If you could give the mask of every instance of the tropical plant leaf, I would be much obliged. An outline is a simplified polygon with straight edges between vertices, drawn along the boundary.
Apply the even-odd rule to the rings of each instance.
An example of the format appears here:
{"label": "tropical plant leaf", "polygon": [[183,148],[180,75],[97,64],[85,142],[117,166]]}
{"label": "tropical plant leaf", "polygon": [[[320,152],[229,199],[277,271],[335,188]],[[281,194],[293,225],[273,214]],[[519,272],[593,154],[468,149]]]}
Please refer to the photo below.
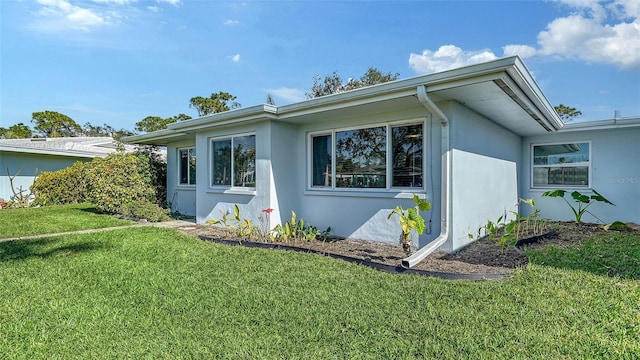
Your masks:
{"label": "tropical plant leaf", "polygon": [[591,202],[590,201],[590,198],[586,195],[584,195],[577,191],[573,191],[571,194],[572,198],[578,202],[587,203]]}
{"label": "tropical plant leaf", "polygon": [[559,190],[551,190],[543,193],[542,196],[549,197],[564,197],[564,196],[566,192],[565,190],[561,190],[557,189]]}
{"label": "tropical plant leaf", "polygon": [[616,206],[615,205],[607,199],[605,198],[595,190],[592,190],[594,194],[594,195],[591,196],[591,199],[598,201],[604,202],[608,204]]}

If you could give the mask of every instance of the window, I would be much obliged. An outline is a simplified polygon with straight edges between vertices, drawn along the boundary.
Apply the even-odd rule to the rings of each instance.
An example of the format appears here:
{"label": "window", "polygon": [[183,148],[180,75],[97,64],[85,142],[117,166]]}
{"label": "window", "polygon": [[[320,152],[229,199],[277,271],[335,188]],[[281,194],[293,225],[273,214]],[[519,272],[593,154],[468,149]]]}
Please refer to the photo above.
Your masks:
{"label": "window", "polygon": [[423,188],[423,141],[423,123],[407,125],[388,125],[336,131],[311,135],[310,142],[311,149],[310,182],[312,188],[329,188],[336,189],[353,188],[386,189],[390,187],[399,188]]}
{"label": "window", "polygon": [[580,143],[533,145],[532,164],[532,187],[589,187],[590,171],[590,143],[586,142]]}
{"label": "window", "polygon": [[255,158],[256,152],[255,135],[245,135],[222,139],[216,139],[212,140],[212,167],[211,186],[217,186],[244,187],[255,187]]}
{"label": "window", "polygon": [[196,148],[185,148],[183,149],[178,149],[179,157],[179,181],[180,185],[196,185]]}

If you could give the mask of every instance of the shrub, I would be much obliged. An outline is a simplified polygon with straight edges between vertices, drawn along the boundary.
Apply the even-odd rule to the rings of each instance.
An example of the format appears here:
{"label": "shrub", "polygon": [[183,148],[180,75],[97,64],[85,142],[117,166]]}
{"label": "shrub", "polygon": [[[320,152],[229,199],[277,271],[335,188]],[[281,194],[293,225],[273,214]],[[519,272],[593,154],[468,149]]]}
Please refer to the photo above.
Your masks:
{"label": "shrub", "polygon": [[155,191],[151,185],[151,176],[150,167],[147,160],[144,156],[137,156],[132,154],[116,153],[103,158],[95,158],[88,167],[86,174],[88,186],[89,199],[101,211],[114,214],[119,214],[122,205],[144,199],[156,203]]}
{"label": "shrub", "polygon": [[145,219],[151,222],[158,222],[168,220],[170,219],[169,210],[162,208],[156,204],[145,199],[139,199],[122,205],[120,211],[121,216],[137,219]]}
{"label": "shrub", "polygon": [[32,188],[36,197],[35,203],[39,205],[56,205],[78,203],[88,201],[87,184],[85,175],[87,167],[87,163],[80,162],[78,161],[71,166],[57,171],[45,172],[39,174],[35,180]]}

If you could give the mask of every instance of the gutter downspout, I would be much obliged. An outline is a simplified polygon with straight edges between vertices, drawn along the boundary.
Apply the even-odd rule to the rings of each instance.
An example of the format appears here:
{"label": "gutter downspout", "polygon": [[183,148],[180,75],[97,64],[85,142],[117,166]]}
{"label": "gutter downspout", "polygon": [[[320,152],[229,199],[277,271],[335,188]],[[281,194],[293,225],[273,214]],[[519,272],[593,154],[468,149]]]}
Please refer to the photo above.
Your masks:
{"label": "gutter downspout", "polygon": [[441,231],[439,236],[428,244],[420,249],[410,256],[401,261],[402,267],[407,268],[413,267],[442,245],[449,239],[450,233],[451,188],[450,184],[451,178],[451,161],[450,150],[449,127],[449,121],[445,115],[427,95],[426,86],[420,84],[417,88],[417,98],[427,111],[440,122],[442,128],[441,135],[441,151],[442,155],[441,159],[441,185],[442,189],[441,194]]}

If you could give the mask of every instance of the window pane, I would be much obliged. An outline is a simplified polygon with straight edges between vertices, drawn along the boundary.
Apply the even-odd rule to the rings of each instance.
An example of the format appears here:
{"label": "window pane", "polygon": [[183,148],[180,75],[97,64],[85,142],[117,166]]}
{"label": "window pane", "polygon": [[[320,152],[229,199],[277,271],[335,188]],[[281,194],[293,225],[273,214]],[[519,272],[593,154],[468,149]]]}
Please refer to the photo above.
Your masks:
{"label": "window pane", "polygon": [[386,127],[378,127],[336,132],[336,186],[340,188],[386,188]]}
{"label": "window pane", "polygon": [[589,168],[585,166],[586,167],[533,167],[533,186],[550,186],[554,185],[559,186],[588,186],[589,172]]}
{"label": "window pane", "polygon": [[231,140],[213,141],[213,166],[212,185],[224,185],[231,186]]}
{"label": "window pane", "polygon": [[186,149],[182,149],[180,150],[179,151],[179,172],[180,184],[188,184],[188,179],[189,179],[188,175],[189,161],[189,151]]}
{"label": "window pane", "polygon": [[332,144],[332,135],[325,135],[323,136],[314,136],[312,139],[312,186],[331,186],[332,176],[331,150]]}
{"label": "window pane", "polygon": [[392,182],[392,186],[397,187],[423,187],[423,127],[421,123],[415,125],[392,127],[392,134],[393,168]]}
{"label": "window pane", "polygon": [[196,184],[196,150],[197,149],[193,148],[189,150],[189,184],[193,184],[192,185]]}
{"label": "window pane", "polygon": [[233,138],[234,152],[234,158],[233,163],[234,181],[233,186],[242,187],[255,187],[255,157],[256,153],[255,140],[255,135],[237,137]]}
{"label": "window pane", "polygon": [[573,144],[559,144],[534,146],[534,165],[558,165],[576,163],[583,163],[589,161],[589,143],[575,143]]}

